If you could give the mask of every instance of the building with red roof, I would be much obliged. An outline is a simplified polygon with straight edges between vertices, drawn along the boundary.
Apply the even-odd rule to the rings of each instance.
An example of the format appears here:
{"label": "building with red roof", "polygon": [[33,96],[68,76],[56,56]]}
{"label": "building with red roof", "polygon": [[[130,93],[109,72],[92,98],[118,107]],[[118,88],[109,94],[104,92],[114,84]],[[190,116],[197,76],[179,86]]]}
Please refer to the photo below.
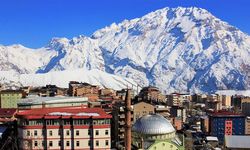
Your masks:
{"label": "building with red roof", "polygon": [[22,110],[17,112],[16,117],[18,120],[18,128],[19,148],[24,150],[29,149],[51,149],[56,150],[65,149],[63,150],[72,149],[78,150],[91,149],[111,149],[110,120],[112,116],[107,114],[103,109],[99,108],[73,107],[64,107],[62,108],[41,108],[26,110]]}
{"label": "building with red roof", "polygon": [[15,120],[15,116],[14,118],[16,111],[17,113],[17,109],[13,108],[0,108],[0,124],[5,124],[3,123],[11,122]]}

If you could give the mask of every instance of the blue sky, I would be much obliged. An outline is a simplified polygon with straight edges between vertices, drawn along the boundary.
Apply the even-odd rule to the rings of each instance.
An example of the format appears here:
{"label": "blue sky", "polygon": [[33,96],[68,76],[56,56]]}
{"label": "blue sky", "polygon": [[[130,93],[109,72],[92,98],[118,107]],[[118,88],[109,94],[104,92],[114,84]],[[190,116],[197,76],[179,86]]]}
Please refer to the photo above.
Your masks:
{"label": "blue sky", "polygon": [[0,44],[4,45],[19,44],[33,48],[38,48],[47,44],[52,37],[64,37],[71,38],[80,35],[85,35],[89,36],[96,30],[109,25],[114,22],[118,23],[125,19],[131,19],[142,16],[152,11],[166,7],[176,7],[180,6],[187,7],[194,6],[204,8],[208,10],[217,17],[235,26],[244,32],[248,33],[250,36],[250,0],[0,0]]}

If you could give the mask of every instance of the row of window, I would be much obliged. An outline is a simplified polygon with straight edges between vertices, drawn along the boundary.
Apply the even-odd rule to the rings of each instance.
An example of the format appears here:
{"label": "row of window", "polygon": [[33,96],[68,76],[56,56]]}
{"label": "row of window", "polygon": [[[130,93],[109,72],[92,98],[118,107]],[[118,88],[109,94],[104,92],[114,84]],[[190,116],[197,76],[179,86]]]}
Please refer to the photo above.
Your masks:
{"label": "row of window", "polygon": [[[53,131],[50,130],[48,133],[49,136],[53,136]],[[80,131],[78,130],[75,131],[76,134],[74,135],[79,136],[80,135]],[[26,133],[28,133],[25,135],[30,136],[31,136],[31,131],[28,130]],[[34,136],[38,136],[38,134],[37,130],[34,130]],[[70,134],[70,130],[66,130],[66,135],[69,136]],[[99,134],[99,130],[95,130],[95,135],[98,136]],[[109,135],[109,130],[105,130],[105,135]],[[61,133],[61,130],[58,130],[58,134],[60,137]],[[93,130],[88,130],[88,135],[91,135],[91,131]],[[42,134],[43,135],[45,135],[44,131]]]}
{"label": "row of window", "polygon": [[[67,119],[69,120],[62,120],[54,119],[52,120],[46,120],[46,125],[61,125],[59,124],[66,125],[71,125],[73,122],[73,125],[97,125],[110,124],[110,119],[93,120],[87,119],[74,119],[72,123],[71,124],[71,120]],[[20,120],[19,124],[22,125],[26,125],[24,126],[31,125],[43,125],[44,121],[42,120]]]}
{"label": "row of window", "polygon": [[[53,147],[53,143],[56,143],[52,141],[49,141],[48,145],[49,147]],[[98,147],[99,145],[99,140],[96,140],[95,142],[95,146]],[[109,140],[105,140],[105,146],[109,146]],[[38,141],[34,141],[34,147],[37,147],[38,145]],[[76,147],[79,147],[80,145],[80,141],[76,141]],[[70,141],[66,141],[66,145],[67,147],[70,146]],[[58,146],[60,147],[62,145],[62,141],[58,141]],[[88,140],[88,146],[91,146],[91,140]],[[42,145],[44,146],[44,141],[42,141]]]}

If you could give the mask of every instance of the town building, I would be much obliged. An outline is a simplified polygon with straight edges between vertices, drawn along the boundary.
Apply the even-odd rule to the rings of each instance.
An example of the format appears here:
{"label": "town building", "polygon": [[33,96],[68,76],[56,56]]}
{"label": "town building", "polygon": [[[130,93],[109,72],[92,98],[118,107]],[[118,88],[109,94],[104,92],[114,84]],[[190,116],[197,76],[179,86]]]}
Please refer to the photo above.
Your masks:
{"label": "town building", "polygon": [[224,141],[224,136],[227,135],[244,135],[245,133],[245,116],[241,114],[238,114],[230,112],[216,112],[209,115],[209,120],[210,128],[209,126],[210,131],[210,135],[218,137],[219,141],[222,142]]}
{"label": "town building", "polygon": [[242,103],[242,99],[246,98],[245,97],[241,95],[234,95],[233,97],[232,95],[231,104],[234,108],[236,112],[240,112],[241,111]]}
{"label": "town building", "polygon": [[242,113],[247,116],[250,116],[250,98],[243,98],[241,101],[241,105]]}
{"label": "town building", "polygon": [[63,108],[41,108],[26,110],[19,111],[16,116],[18,120],[18,129],[19,149],[27,150],[30,149],[34,150],[43,149],[61,149],[65,150],[76,149],[111,149],[111,139],[110,132],[111,134],[110,122],[111,116],[107,114],[100,108],[71,107],[65,107]]}
{"label": "town building", "polygon": [[231,106],[231,96],[225,95],[221,95],[222,99],[222,106],[225,108],[230,108]]}
{"label": "town building", "polygon": [[164,105],[154,105],[155,109],[155,113],[158,114],[159,114],[165,117],[166,118],[170,118],[170,109],[171,107]]}
{"label": "town building", "polygon": [[222,96],[221,96],[217,94],[212,94],[207,96],[207,100],[205,101],[206,109],[212,110],[214,111],[218,111],[222,109]]}
{"label": "town building", "polygon": [[[125,126],[125,105],[124,101],[120,101],[122,102],[117,102],[114,106],[113,104],[112,117],[113,115],[112,122],[112,130],[113,128],[112,135],[112,139],[114,140],[113,142],[115,147],[117,147],[120,149],[124,148],[124,144]],[[155,113],[155,107],[151,104],[144,102],[140,101],[142,102],[138,102],[131,106],[131,122],[133,123],[139,118],[142,116]]]}
{"label": "town building", "polygon": [[207,116],[202,116],[200,117],[201,127],[201,131],[206,134],[209,134],[209,117]]}
{"label": "town building", "polygon": [[245,122],[245,133],[246,135],[250,135],[250,117],[248,116],[247,115]]}
{"label": "town building", "polygon": [[22,98],[26,97],[25,96],[24,92],[21,90],[2,90],[0,93],[0,103],[1,107],[0,108],[17,108],[17,104],[21,99]]}
{"label": "town building", "polygon": [[182,107],[184,102],[191,102],[192,100],[192,96],[188,94],[175,93],[171,93],[173,94],[167,95],[167,97],[168,105],[171,106],[178,106]]}
{"label": "town building", "polygon": [[174,128],[170,122],[170,121],[163,117],[163,116],[155,114],[151,114],[153,115],[146,115],[138,119],[132,127],[132,145],[136,148],[134,149],[155,150],[171,149],[176,150],[184,150],[184,147],[183,136],[177,136]]}
{"label": "town building", "polygon": [[81,96],[88,97],[89,100],[94,101],[98,99],[99,94],[99,90],[100,90],[99,86],[93,85],[86,83],[82,83],[74,81],[72,81],[69,83],[68,94],[70,96]]}
{"label": "town building", "polygon": [[[125,147],[125,142],[124,144],[125,136],[125,102],[123,101],[118,101],[113,105],[112,116],[112,147],[115,147],[119,149],[124,149]],[[133,122],[133,110],[132,108],[131,114],[131,122]],[[133,106],[131,106],[132,107],[133,109]]]}
{"label": "town building", "polygon": [[142,102],[139,102],[133,105],[133,118],[134,122],[141,117],[148,114],[154,114],[155,112],[155,107],[151,104],[141,101]]}
{"label": "town building", "polygon": [[79,106],[83,106],[81,105],[87,106],[88,104],[88,98],[86,97],[72,97],[64,96],[46,97],[33,96],[35,95],[31,96],[29,96],[26,98],[21,100],[17,105],[18,105],[18,109],[26,109],[41,108],[58,107],[62,107]]}
{"label": "town building", "polygon": [[0,108],[0,124],[6,124],[4,123],[14,122],[12,121],[16,120],[15,115],[17,111],[17,109],[15,108]]}
{"label": "town building", "polygon": [[138,95],[138,99],[145,101],[152,102],[150,103],[157,102],[166,102],[166,96],[164,96],[158,88],[153,86],[150,86],[146,87],[142,88],[142,89]]}
{"label": "town building", "polygon": [[172,106],[170,109],[170,115],[171,113],[170,117],[176,117],[181,118],[182,122],[186,122],[187,115],[186,114],[186,109],[184,107],[176,106]]}

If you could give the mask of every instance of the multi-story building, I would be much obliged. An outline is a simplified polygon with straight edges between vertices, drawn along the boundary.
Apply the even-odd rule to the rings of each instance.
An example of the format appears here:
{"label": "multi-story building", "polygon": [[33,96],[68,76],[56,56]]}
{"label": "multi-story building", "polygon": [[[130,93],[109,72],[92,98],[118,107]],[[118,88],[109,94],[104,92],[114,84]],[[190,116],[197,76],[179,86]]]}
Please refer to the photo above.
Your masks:
{"label": "multi-story building", "polygon": [[88,97],[90,101],[91,100],[97,100],[99,95],[99,90],[100,90],[99,86],[93,85],[86,83],[82,83],[74,81],[71,81],[69,84],[68,94],[71,96],[81,96]]}
{"label": "multi-story building", "polygon": [[243,98],[241,101],[241,105],[242,113],[245,115],[250,116],[250,98]]}
{"label": "multi-story building", "polygon": [[250,117],[248,116],[247,115],[245,122],[245,133],[246,135],[250,135]]}
{"label": "multi-story building", "polygon": [[230,108],[231,106],[231,96],[226,95],[222,95],[222,106],[226,108]]}
{"label": "multi-story building", "polygon": [[201,125],[201,129],[203,133],[208,134],[209,132],[209,117],[207,116],[201,116],[200,119]]}
{"label": "multi-story building", "polygon": [[17,104],[21,99],[21,98],[25,97],[25,95],[23,91],[19,90],[2,90],[0,93],[0,102],[1,106],[0,108],[17,108]]}
{"label": "multi-story building", "polygon": [[209,115],[209,121],[210,127],[209,127],[211,136],[215,136],[218,137],[219,141],[222,142],[224,141],[224,136],[227,135],[244,135],[245,133],[245,116],[241,114],[238,114],[230,112],[216,112]]}
{"label": "multi-story building", "polygon": [[241,110],[242,104],[242,99],[244,99],[244,96],[240,95],[234,95],[233,97],[232,95],[231,101],[231,105],[234,107],[235,111],[239,112]]}
{"label": "multi-story building", "polygon": [[[124,101],[118,101],[113,105],[112,116],[112,146],[117,148],[120,149],[124,149],[125,147],[124,138],[125,140],[125,105]],[[132,108],[131,115],[131,122],[133,122],[133,110]]]}
{"label": "multi-story building", "polygon": [[182,122],[186,122],[187,115],[186,114],[186,109],[183,107],[176,106],[172,106],[170,109],[170,116],[172,117],[176,117],[181,118]]}
{"label": "multi-story building", "polygon": [[[113,106],[112,117],[113,115],[112,128],[112,137],[114,146],[120,149],[124,148],[124,144],[125,126],[125,105],[123,101],[121,102],[119,102],[114,105]],[[134,103],[136,104],[132,105],[131,118],[131,122],[133,123],[139,118],[145,115],[155,113],[155,107],[151,104],[144,102],[140,101],[142,102]]]}
{"label": "multi-story building", "polygon": [[192,101],[192,96],[188,94],[173,93],[169,95],[167,95],[168,105],[171,106],[183,106],[183,102],[186,101],[190,101],[188,102]]}
{"label": "multi-story building", "polygon": [[217,94],[212,94],[207,96],[207,100],[205,101],[206,109],[211,109],[215,111],[218,111],[222,109],[222,96],[221,96]]}
{"label": "multi-story building", "polygon": [[100,108],[69,107],[65,107],[63,108],[42,108],[19,111],[16,116],[18,120],[18,131],[19,149],[27,150],[31,149],[35,150],[42,149],[59,149],[63,150],[76,149],[96,149],[105,150],[111,148],[110,124],[110,120],[111,116],[107,114]]}
{"label": "multi-story building", "polygon": [[165,96],[161,93],[157,87],[149,86],[148,87],[144,87],[140,92],[138,96],[138,98],[145,101],[156,102],[166,102],[166,96]]}

